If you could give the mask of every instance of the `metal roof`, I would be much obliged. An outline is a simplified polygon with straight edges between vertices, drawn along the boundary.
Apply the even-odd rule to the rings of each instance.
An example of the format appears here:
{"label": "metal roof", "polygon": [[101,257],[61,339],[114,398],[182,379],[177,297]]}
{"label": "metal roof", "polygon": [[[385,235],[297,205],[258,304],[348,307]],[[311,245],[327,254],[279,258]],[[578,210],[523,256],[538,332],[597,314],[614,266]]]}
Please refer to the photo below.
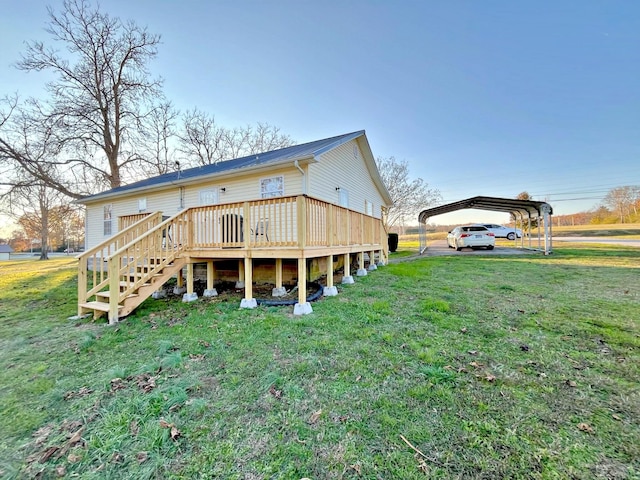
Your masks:
{"label": "metal roof", "polygon": [[424,210],[419,214],[418,218],[420,223],[426,223],[430,217],[455,211],[462,209],[477,209],[513,213],[517,212],[537,217],[544,213],[553,214],[552,207],[547,202],[482,196],[477,196],[471,198],[448,204]]}
{"label": "metal roof", "polygon": [[80,199],[77,203],[83,203],[117,195],[128,191],[141,190],[179,183],[186,183],[199,177],[216,175],[239,169],[286,161],[292,161],[312,158],[352,140],[365,135],[365,130],[355,132],[271,151],[260,153],[207,165],[169,173],[149,178]]}

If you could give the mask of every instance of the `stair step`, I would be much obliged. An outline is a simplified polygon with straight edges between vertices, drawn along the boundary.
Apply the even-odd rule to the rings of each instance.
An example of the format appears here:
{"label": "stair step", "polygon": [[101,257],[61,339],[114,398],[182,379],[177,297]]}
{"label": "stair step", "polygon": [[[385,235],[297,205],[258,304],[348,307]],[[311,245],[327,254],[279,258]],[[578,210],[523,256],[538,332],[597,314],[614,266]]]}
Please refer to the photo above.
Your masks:
{"label": "stair step", "polygon": [[[109,304],[103,302],[94,301],[90,302],[82,303],[79,306],[83,308],[102,311],[104,312],[108,312],[109,310]],[[124,307],[122,305],[118,305],[119,309]]]}
{"label": "stair step", "polygon": [[[110,291],[102,291],[97,293],[96,292],[96,297],[105,298],[107,299],[110,298]],[[136,293],[132,293],[126,296],[129,298],[140,296]]]}
{"label": "stair step", "polygon": [[[124,281],[120,281],[119,283],[120,287],[129,287],[131,284],[131,282]],[[144,283],[140,285],[138,286],[140,287],[144,287],[152,285],[149,283]]]}

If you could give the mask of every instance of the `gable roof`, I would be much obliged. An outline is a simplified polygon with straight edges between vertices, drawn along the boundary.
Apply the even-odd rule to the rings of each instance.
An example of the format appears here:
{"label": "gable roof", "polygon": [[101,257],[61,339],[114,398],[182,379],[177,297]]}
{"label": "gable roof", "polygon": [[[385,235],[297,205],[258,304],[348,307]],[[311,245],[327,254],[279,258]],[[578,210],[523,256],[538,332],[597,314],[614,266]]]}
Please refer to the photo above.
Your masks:
{"label": "gable roof", "polygon": [[0,253],[13,253],[13,249],[7,244],[0,244]]}
{"label": "gable roof", "polygon": [[[308,159],[314,159],[322,154],[359,137],[364,137],[365,141],[360,146],[365,149],[364,156],[366,162],[376,165],[363,129],[362,130],[350,133],[280,149],[220,162],[214,164],[192,168],[181,171],[172,172],[138,181],[77,200],[77,203],[84,204],[117,196],[123,193],[133,193],[150,189],[160,188],[164,186],[189,184],[207,177],[213,177],[236,170],[275,165]],[[386,198],[390,199],[387,191],[379,175],[373,180]],[[373,171],[378,171],[375,167]]]}

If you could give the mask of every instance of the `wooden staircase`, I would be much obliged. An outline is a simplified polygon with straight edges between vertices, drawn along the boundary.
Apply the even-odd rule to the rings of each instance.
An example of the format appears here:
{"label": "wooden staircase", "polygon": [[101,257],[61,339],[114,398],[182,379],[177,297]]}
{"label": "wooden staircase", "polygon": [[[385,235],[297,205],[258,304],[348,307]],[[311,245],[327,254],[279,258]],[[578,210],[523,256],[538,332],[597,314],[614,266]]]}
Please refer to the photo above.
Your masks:
{"label": "wooden staircase", "polygon": [[128,315],[172,277],[180,272],[187,262],[183,256],[186,218],[182,213],[163,221],[161,213],[157,212],[144,218],[123,230],[108,240],[79,256],[78,295],[78,316],[92,313],[95,319],[107,314],[110,325],[116,323],[119,319]]}

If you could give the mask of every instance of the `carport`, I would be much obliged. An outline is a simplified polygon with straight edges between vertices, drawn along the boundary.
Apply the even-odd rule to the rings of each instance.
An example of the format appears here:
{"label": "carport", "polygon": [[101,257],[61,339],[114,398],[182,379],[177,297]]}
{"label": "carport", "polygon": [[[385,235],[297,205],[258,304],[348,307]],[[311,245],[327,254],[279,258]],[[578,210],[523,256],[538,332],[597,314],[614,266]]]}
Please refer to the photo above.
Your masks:
{"label": "carport", "polygon": [[[426,225],[431,217],[463,209],[478,209],[510,213],[516,220],[516,227],[520,226],[523,231],[523,235],[520,239],[521,244],[517,245],[518,239],[514,240],[517,247],[543,251],[546,256],[552,252],[552,240],[551,223],[552,207],[547,202],[482,196],[478,196],[464,200],[424,210],[418,215],[419,224],[420,254],[424,253],[427,247]],[[537,246],[533,245],[532,225],[537,219]],[[527,237],[528,245],[525,245],[525,237]]]}

